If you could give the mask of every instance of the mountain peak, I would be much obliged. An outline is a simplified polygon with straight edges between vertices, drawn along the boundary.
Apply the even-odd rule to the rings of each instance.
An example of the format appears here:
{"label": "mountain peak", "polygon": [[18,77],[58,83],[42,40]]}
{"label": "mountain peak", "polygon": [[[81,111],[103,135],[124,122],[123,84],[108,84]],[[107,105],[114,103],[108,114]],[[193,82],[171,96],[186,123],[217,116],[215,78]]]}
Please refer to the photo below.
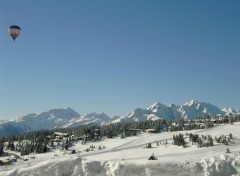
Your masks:
{"label": "mountain peak", "polygon": [[159,102],[157,103],[155,103],[148,108],[147,110],[153,111],[153,112],[158,110],[159,109],[168,107],[167,106]]}
{"label": "mountain peak", "polygon": [[43,115],[47,117],[47,115],[48,117],[50,113],[50,116],[56,116],[57,118],[64,119],[70,119],[74,117],[74,118],[79,117],[80,117],[80,114],[75,111],[72,109],[68,107],[67,108],[63,108],[48,110],[50,111],[39,114],[39,116],[45,114]]}
{"label": "mountain peak", "polygon": [[200,104],[199,101],[192,99],[194,100],[191,100],[185,103],[184,105],[187,106],[195,106]]}

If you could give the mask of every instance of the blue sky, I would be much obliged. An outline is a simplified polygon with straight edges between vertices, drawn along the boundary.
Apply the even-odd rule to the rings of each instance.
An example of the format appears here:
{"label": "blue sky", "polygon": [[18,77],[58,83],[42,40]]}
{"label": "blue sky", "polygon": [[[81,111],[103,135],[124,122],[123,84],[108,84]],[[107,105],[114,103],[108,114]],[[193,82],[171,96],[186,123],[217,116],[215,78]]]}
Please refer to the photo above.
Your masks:
{"label": "blue sky", "polygon": [[[156,102],[160,102],[167,105],[171,103],[182,104],[191,99],[209,102],[220,107],[232,107],[240,110],[240,68],[240,1],[206,0],[199,1],[185,0],[181,1],[175,0],[123,0],[119,1],[109,0],[100,1],[76,0],[69,1],[61,0],[56,1],[8,0],[0,0],[0,119],[11,119],[31,113],[38,113],[55,108],[70,107],[82,114],[94,112],[104,112],[110,116],[117,115],[123,116],[137,108],[146,108]],[[23,29],[21,34],[14,43],[7,32],[8,26],[13,25],[18,25]]]}

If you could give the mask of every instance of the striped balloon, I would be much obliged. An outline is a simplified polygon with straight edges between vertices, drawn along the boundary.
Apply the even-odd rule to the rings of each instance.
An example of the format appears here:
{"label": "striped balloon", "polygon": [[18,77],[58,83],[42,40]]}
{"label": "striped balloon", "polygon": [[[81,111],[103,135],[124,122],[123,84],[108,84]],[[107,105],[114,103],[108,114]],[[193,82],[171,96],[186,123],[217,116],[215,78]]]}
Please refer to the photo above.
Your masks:
{"label": "striped balloon", "polygon": [[8,31],[10,35],[13,39],[15,42],[15,40],[19,35],[21,31],[21,28],[19,26],[13,25],[9,27]]}

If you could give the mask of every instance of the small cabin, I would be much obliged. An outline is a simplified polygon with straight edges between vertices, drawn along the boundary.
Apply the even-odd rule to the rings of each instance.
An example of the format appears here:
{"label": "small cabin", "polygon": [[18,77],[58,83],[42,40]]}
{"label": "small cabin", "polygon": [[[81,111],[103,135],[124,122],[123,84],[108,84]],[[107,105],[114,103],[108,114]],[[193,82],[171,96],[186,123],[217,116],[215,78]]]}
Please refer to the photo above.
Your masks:
{"label": "small cabin", "polygon": [[154,155],[154,153],[147,159],[150,160],[158,160]]}
{"label": "small cabin", "polygon": [[9,165],[11,165],[12,161],[10,160],[0,160],[0,166]]}

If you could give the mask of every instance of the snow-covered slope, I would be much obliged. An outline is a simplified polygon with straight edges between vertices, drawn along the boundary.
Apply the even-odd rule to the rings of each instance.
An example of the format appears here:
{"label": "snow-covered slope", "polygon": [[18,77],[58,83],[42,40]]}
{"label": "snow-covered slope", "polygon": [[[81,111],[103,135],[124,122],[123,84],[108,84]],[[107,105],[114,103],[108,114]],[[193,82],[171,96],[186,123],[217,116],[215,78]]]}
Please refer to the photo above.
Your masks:
{"label": "snow-covered slope", "polygon": [[172,110],[172,109],[175,110],[175,107],[174,106],[170,107],[162,104],[160,103],[156,103],[154,104],[148,108],[148,110],[150,113],[155,115],[161,118],[166,119],[173,119],[175,118],[173,113]]}
{"label": "snow-covered slope", "polygon": [[215,106],[209,103],[203,102],[199,102],[195,100],[192,100],[188,102],[181,106],[179,111],[182,117],[185,118],[191,119],[195,118],[199,116],[205,116],[203,115],[207,114],[211,116],[214,116],[218,114],[224,115],[225,114],[222,110]]}
{"label": "snow-covered slope", "polygon": [[80,115],[76,112],[70,108],[65,108],[61,109],[54,109],[47,112],[45,112],[38,114],[31,114],[9,121],[4,121],[4,122],[0,124],[0,134],[1,136],[13,134],[18,134],[35,130],[48,129],[59,127],[61,127],[66,124],[69,123],[70,120],[74,118],[78,118]]}
{"label": "snow-covered slope", "polygon": [[67,124],[63,126],[66,127],[75,127],[88,124],[92,123],[99,124],[103,124],[107,122],[111,121],[111,118],[104,113],[103,112],[99,113],[93,112],[95,113],[91,113],[87,115],[82,116],[79,118],[73,119]]}
{"label": "snow-covered slope", "polygon": [[[114,123],[118,122],[122,122],[126,123],[135,122],[133,121],[137,122],[147,120],[152,120],[154,119],[153,116],[151,116],[148,110],[143,109],[139,108],[135,109],[132,113],[130,113],[126,116],[121,117],[113,121]],[[154,116],[157,119],[159,119],[159,117]]]}
{"label": "snow-covered slope", "polygon": [[[0,176],[25,176],[29,175],[40,176],[47,176],[51,175],[60,176],[79,176],[77,175],[86,176],[140,176],[174,176],[178,175],[185,176],[201,176],[205,175],[212,176],[240,176],[240,122],[235,122],[232,124],[219,124],[212,128],[186,131],[155,133],[142,133],[136,136],[131,137],[127,137],[123,139],[119,136],[111,139],[107,138],[97,142],[88,142],[82,146],[81,140],[69,149],[82,152],[75,154],[69,154],[71,151],[56,150],[41,154],[31,154],[28,161],[19,160],[12,165],[0,167]],[[200,136],[204,135],[213,137],[232,134],[233,138],[228,146],[214,141],[214,146],[210,147],[204,147],[200,148],[188,140],[187,133],[197,134]],[[186,136],[187,147],[172,145],[172,136],[180,133]],[[87,153],[86,148],[93,146],[106,146],[106,148],[101,150],[95,149]],[[159,160],[149,161],[148,158],[153,154]],[[152,148],[144,148],[148,143],[152,143]],[[226,148],[230,148],[230,153],[226,153]]]}
{"label": "snow-covered slope", "polygon": [[160,103],[156,103],[151,106],[147,109],[141,109],[139,108],[135,110],[127,115],[113,121],[114,122],[122,122],[139,121],[150,120],[165,119],[172,120],[181,118],[190,119],[194,119],[200,116],[205,116],[203,115],[207,114],[211,116],[214,116],[218,114],[224,115],[226,113],[220,109],[212,104],[203,102],[199,102],[195,100],[192,100],[180,106],[172,104],[168,106],[164,105]]}

